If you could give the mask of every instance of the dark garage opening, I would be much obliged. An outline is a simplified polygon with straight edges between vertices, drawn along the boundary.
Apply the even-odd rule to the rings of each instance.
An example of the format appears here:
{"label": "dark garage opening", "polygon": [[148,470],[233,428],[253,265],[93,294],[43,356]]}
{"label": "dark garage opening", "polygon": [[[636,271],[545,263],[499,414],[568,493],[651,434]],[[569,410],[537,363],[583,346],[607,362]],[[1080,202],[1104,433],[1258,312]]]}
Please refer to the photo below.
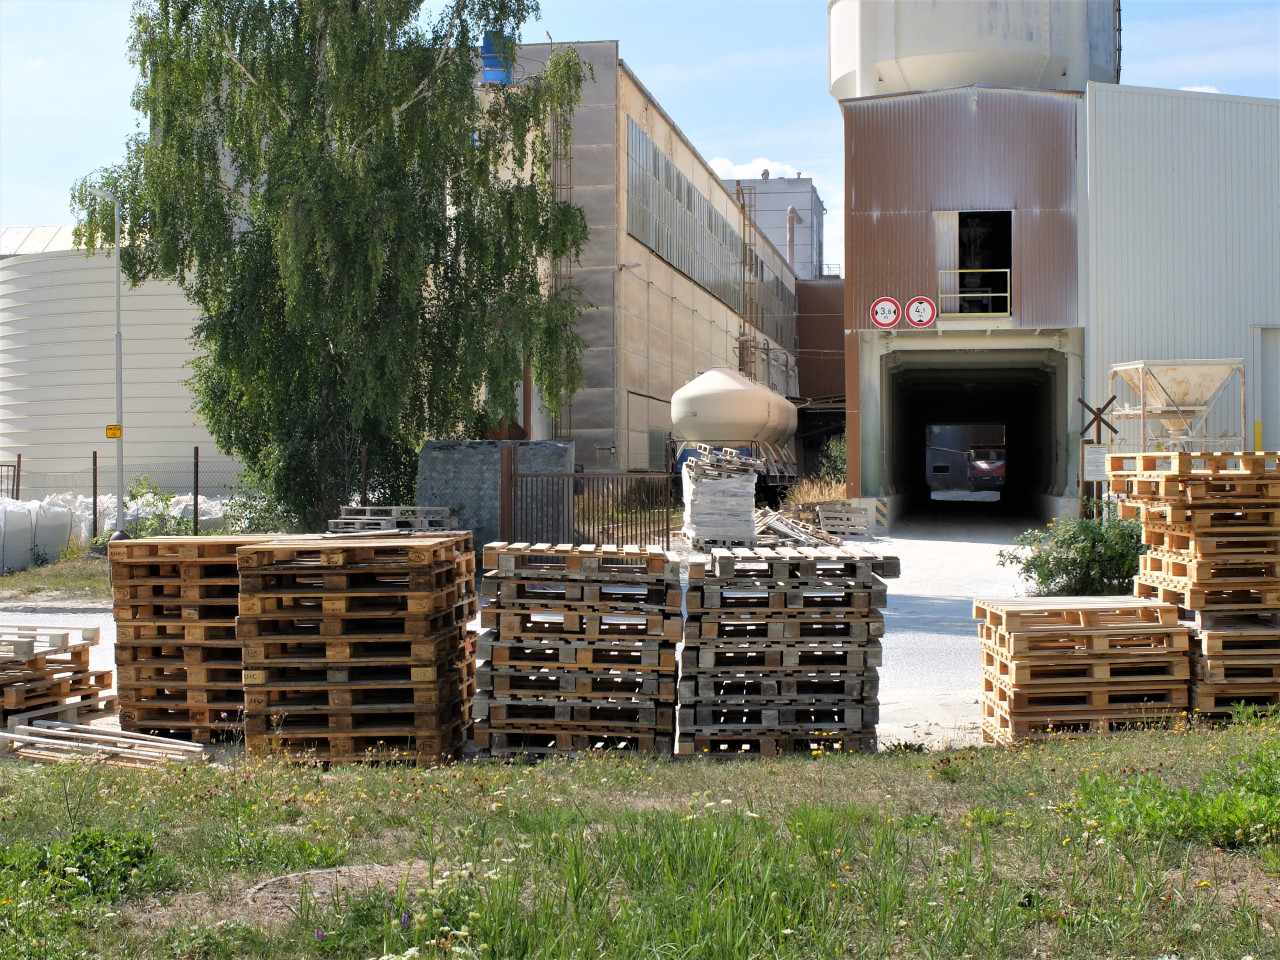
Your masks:
{"label": "dark garage opening", "polygon": [[[886,356],[887,397],[885,482],[890,492],[904,496],[901,514],[926,511],[1009,517],[1038,516],[1042,511],[1041,495],[1062,493],[1061,484],[1055,482],[1055,438],[1061,428],[1055,426],[1062,412],[1055,398],[1060,372],[1065,370],[1065,359],[1061,353],[1035,351],[1045,358],[1037,362],[1025,356],[997,360],[989,359],[995,352],[983,352],[980,359],[959,352],[918,353]],[[1002,424],[1005,429],[1005,479],[998,503],[931,502],[926,462],[927,426],[935,424]]]}

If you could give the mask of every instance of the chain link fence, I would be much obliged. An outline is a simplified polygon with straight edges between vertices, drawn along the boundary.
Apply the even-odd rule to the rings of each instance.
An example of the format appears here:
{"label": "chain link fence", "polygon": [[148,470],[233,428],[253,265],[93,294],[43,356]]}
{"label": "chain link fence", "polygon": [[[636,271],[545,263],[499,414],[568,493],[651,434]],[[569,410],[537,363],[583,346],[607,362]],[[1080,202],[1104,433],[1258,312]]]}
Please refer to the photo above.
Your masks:
{"label": "chain link fence", "polygon": [[[180,496],[199,494],[203,498],[221,499],[231,496],[236,489],[240,467],[235,461],[219,456],[201,459],[197,465],[195,456],[183,458],[167,458],[124,463],[124,486],[127,497],[129,488],[144,478],[156,488]],[[99,496],[114,495],[117,489],[115,457],[99,455],[96,470],[91,453],[84,458],[85,468],[73,471],[45,471],[40,469],[41,460],[34,458],[23,458],[19,489],[12,494],[18,499],[37,501],[56,494],[69,494],[90,497],[96,492]],[[0,474],[0,485],[6,478]],[[198,469],[198,491],[196,479]]]}

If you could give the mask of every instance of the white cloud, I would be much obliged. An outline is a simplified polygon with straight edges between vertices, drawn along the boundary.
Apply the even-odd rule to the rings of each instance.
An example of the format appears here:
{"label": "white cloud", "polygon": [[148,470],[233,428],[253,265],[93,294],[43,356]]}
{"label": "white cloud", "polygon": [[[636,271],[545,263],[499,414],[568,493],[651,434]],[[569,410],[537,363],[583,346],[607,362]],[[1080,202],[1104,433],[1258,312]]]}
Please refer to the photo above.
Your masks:
{"label": "white cloud", "polygon": [[741,164],[736,164],[727,158],[713,157],[708,162],[717,175],[723,179],[760,179],[763,170],[769,170],[769,177],[796,177],[800,171],[791,165],[782,162],[760,157]]}
{"label": "white cloud", "polygon": [[1211,93],[1215,94],[1222,93],[1219,89],[1213,86],[1183,86],[1179,88],[1181,91],[1194,92]]}
{"label": "white cloud", "polygon": [[43,60],[39,59],[29,59],[24,62],[24,66],[30,68],[38,68],[44,66]]}

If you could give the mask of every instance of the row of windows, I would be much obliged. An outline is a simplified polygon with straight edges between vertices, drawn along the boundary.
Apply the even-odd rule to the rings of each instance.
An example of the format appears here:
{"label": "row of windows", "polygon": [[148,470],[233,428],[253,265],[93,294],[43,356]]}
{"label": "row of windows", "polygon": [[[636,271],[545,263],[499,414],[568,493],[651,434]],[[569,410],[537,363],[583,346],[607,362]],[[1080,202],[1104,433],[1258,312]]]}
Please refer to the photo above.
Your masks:
{"label": "row of windows", "polygon": [[730,224],[657,147],[632,119],[628,118],[628,171],[627,232],[740,315],[743,308],[742,283],[742,239]]}

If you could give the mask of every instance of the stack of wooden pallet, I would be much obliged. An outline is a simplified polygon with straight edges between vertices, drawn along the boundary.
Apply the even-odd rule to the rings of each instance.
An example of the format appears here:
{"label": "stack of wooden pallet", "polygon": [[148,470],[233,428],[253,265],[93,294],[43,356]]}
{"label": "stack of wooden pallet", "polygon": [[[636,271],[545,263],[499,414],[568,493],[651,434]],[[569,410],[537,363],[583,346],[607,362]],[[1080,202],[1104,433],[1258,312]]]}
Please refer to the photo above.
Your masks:
{"label": "stack of wooden pallet", "polygon": [[476,612],[474,554],[470,533],[383,537],[298,537],[244,546],[238,552],[240,587],[237,630],[243,645],[246,747],[251,751],[283,751],[300,757],[326,761],[401,758],[429,762],[456,757],[462,749],[474,686],[474,648],[469,650],[466,624]]}
{"label": "stack of wooden pallet", "polygon": [[117,635],[115,649],[121,728],[126,731],[164,734],[207,743],[215,734],[243,730],[242,656],[235,625],[239,592],[236,552],[240,546],[269,539],[261,536],[165,537],[115,541],[108,545]]}
{"label": "stack of wooden pallet", "polygon": [[1135,581],[1135,593],[1177,604],[1195,632],[1192,662],[1191,709],[1204,715],[1225,715],[1238,703],[1269,705],[1280,703],[1280,453],[1159,453],[1111,454],[1108,465],[1112,492],[1123,496],[1120,516],[1141,518],[1147,550]]}
{"label": "stack of wooden pallet", "polygon": [[408,530],[420,531],[427,530],[452,530],[457,528],[457,520],[451,517],[447,507],[399,506],[362,507],[342,507],[340,519],[328,520],[328,530],[332,533],[352,533],[356,532]]}
{"label": "stack of wooden pallet", "polygon": [[679,754],[770,754],[874,748],[878,713],[878,679],[886,588],[879,578],[899,576],[899,561],[848,547],[799,548],[713,549],[709,564],[690,562],[686,606],[692,633],[682,652],[678,745]]}
{"label": "stack of wooden pallet", "polygon": [[[481,660],[475,709],[475,746],[495,756],[579,752],[596,749],[630,749],[671,753],[676,692],[676,644],[681,638],[678,561],[659,547],[582,546],[496,542],[485,545],[482,591],[487,598],[478,653]],[[674,607],[669,601],[674,582]]]}
{"label": "stack of wooden pallet", "polygon": [[89,719],[101,714],[110,701],[103,693],[111,687],[111,671],[93,671],[90,666],[90,650],[100,642],[98,628],[71,628],[32,626],[3,626],[0,632],[0,721],[11,728],[40,719],[71,720]]}
{"label": "stack of wooden pallet", "polygon": [[1136,724],[1167,723],[1181,716],[1187,705],[1188,661],[1188,630],[1177,622],[1177,607],[1154,600],[1122,597],[1040,597],[1008,600],[974,600],[974,617],[979,621],[983,666],[982,727],[984,738],[1001,742],[1056,733],[1102,732]]}

